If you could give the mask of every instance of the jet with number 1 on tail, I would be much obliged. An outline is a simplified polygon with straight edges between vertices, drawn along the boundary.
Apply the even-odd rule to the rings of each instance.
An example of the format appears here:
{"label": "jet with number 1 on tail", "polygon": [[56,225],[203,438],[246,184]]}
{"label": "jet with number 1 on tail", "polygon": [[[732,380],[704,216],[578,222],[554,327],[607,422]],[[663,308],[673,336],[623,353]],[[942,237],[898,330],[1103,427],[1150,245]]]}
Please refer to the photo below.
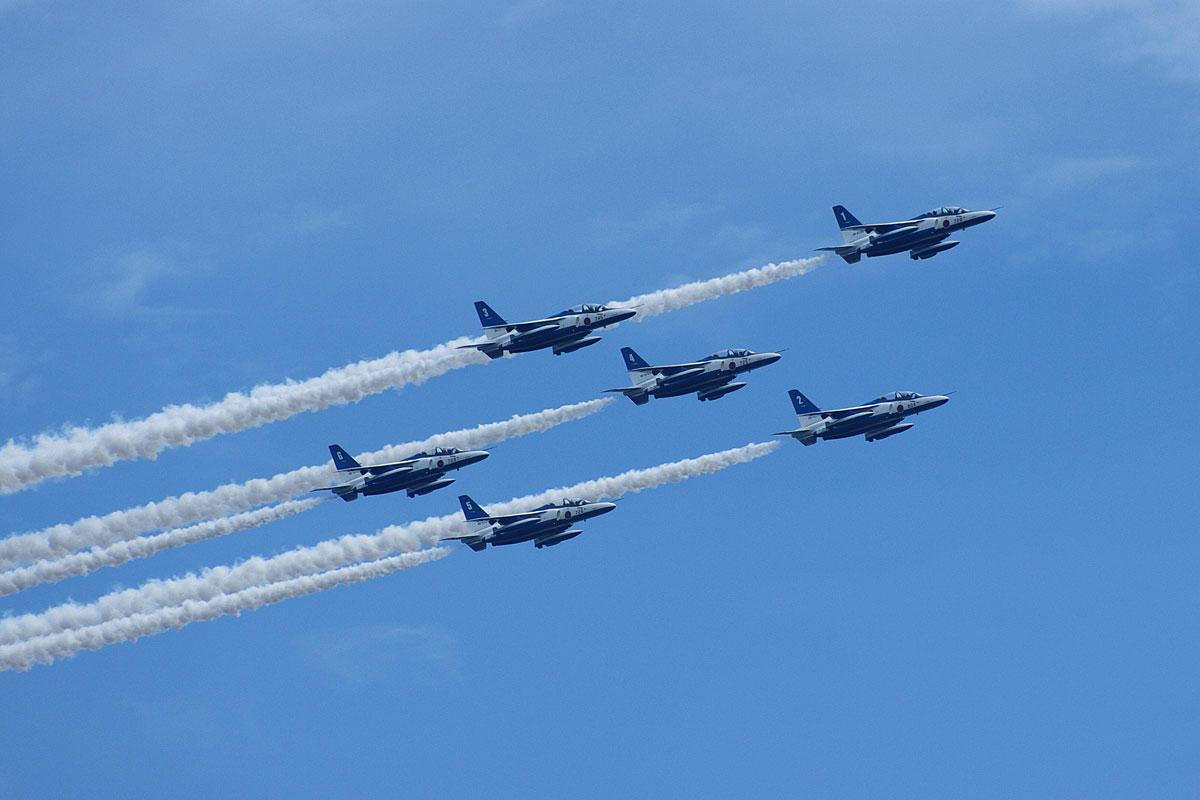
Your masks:
{"label": "jet with number 1 on tail", "polygon": [[443,537],[442,541],[451,540],[462,541],[475,551],[484,550],[489,544],[496,546],[521,543],[532,540],[537,548],[552,546],[579,535],[583,531],[571,528],[575,524],[611,511],[616,507],[615,503],[565,499],[558,503],[546,504],[529,511],[503,515],[488,515],[470,496],[460,495],[459,500],[469,529],[467,533]]}
{"label": "jet with number 1 on tail", "polygon": [[882,223],[863,224],[842,205],[834,205],[833,210],[844,239],[843,246],[822,247],[817,250],[834,252],[848,263],[856,263],[862,256],[875,257],[907,251],[913,260],[927,259],[956,246],[961,242],[949,238],[952,233],[989,221],[996,216],[995,210],[972,211],[956,206],[946,206],[931,210],[911,219]]}
{"label": "jet with number 1 on tail", "polygon": [[738,375],[774,363],[782,357],[779,353],[768,352],[758,353],[745,349],[727,349],[712,354],[696,362],[666,365],[650,365],[631,348],[623,347],[621,352],[633,386],[624,388],[603,390],[612,393],[622,393],[638,405],[646,404],[651,397],[660,398],[680,396],[695,392],[700,401],[714,400],[744,387],[746,383],[732,381]]}
{"label": "jet with number 1 on tail", "polygon": [[409,497],[423,495],[452,484],[454,479],[444,477],[448,471],[460,469],[486,459],[490,454],[483,450],[463,450],[456,448],[437,447],[429,451],[416,454],[400,461],[366,466],[362,465],[337,444],[329,446],[340,482],[336,485],[310,490],[314,492],[330,491],[348,502],[357,499],[359,495],[374,495],[406,490]]}
{"label": "jet with number 1 on tail", "polygon": [[459,349],[478,349],[492,359],[500,358],[506,353],[516,353],[551,348],[556,355],[572,352],[599,342],[602,337],[590,335],[595,331],[631,318],[637,314],[636,308],[609,308],[603,305],[585,304],[566,309],[548,318],[519,322],[506,322],[484,301],[476,301],[475,306],[487,339],[485,343],[462,345]]}
{"label": "jet with number 1 on tail", "polygon": [[950,398],[945,395],[924,396],[914,392],[901,391],[888,393],[860,406],[822,411],[798,390],[792,389],[789,394],[801,427],[795,430],[780,432],[773,435],[790,435],[806,446],[814,444],[818,438],[827,440],[846,438],[862,434],[868,443],[884,439],[912,428],[914,423],[905,421],[906,418],[945,404]]}

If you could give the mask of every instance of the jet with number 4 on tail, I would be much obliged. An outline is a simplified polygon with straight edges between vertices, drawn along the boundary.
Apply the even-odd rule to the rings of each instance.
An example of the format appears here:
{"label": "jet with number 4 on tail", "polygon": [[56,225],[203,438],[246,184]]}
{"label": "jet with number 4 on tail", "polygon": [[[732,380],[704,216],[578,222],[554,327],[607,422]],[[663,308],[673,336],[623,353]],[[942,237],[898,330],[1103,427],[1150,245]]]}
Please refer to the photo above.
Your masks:
{"label": "jet with number 4 on tail", "polygon": [[337,444],[329,446],[340,482],[336,485],[318,488],[310,491],[330,491],[348,502],[357,499],[359,495],[375,495],[406,490],[409,497],[423,495],[452,484],[454,479],[444,477],[448,471],[459,469],[486,459],[490,454],[486,451],[439,447],[426,452],[419,453],[397,462],[363,466]]}
{"label": "jet with number 4 on tail", "polygon": [[912,219],[883,223],[863,224],[842,205],[834,205],[833,210],[844,239],[843,246],[823,247],[817,250],[834,252],[848,263],[856,263],[862,256],[875,257],[907,251],[913,260],[930,258],[939,253],[957,246],[960,242],[949,238],[953,233],[990,220],[996,216],[995,210],[971,211],[961,207],[946,206],[928,211]]}
{"label": "jet with number 4 on tail", "polygon": [[925,396],[914,392],[891,392],[861,406],[823,411],[797,390],[793,389],[788,393],[802,427],[795,430],[780,432],[773,435],[790,435],[806,446],[814,444],[818,438],[828,440],[863,435],[868,442],[884,439],[910,429],[914,423],[903,421],[908,417],[945,404],[950,398],[944,395]]}
{"label": "jet with number 4 on tail", "polygon": [[558,503],[550,503],[528,511],[504,515],[489,515],[468,496],[462,494],[459,498],[469,529],[467,533],[443,537],[443,540],[460,540],[476,551],[484,550],[489,544],[496,546],[521,543],[532,540],[537,548],[552,546],[579,535],[583,531],[571,528],[575,524],[611,511],[616,507],[615,503],[565,499]]}
{"label": "jet with number 4 on tail", "polygon": [[521,322],[506,322],[484,301],[476,301],[475,306],[488,341],[480,344],[462,345],[459,349],[476,348],[494,360],[508,353],[516,353],[551,348],[556,355],[572,352],[599,342],[602,337],[590,335],[595,331],[631,318],[638,313],[635,308],[609,308],[603,305],[585,304],[566,309],[548,318]]}
{"label": "jet with number 4 on tail", "polygon": [[745,387],[745,383],[732,380],[738,375],[773,363],[782,358],[779,353],[768,352],[758,353],[744,349],[728,349],[714,353],[696,362],[651,366],[630,347],[623,347],[621,351],[633,386],[604,391],[623,394],[639,405],[647,403],[651,397],[660,398],[680,396],[695,392],[699,401],[714,400]]}

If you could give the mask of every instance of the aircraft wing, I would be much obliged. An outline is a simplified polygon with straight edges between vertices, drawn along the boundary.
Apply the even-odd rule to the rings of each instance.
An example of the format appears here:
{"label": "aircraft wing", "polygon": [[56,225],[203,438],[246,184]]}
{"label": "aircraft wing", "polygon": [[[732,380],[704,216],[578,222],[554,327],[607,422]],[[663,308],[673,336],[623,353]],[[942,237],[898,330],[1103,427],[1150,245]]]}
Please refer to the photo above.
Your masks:
{"label": "aircraft wing", "polygon": [[840,419],[851,415],[871,410],[874,406],[866,406],[852,407],[840,409],[821,410],[818,412],[811,412],[820,414],[824,417],[828,417],[836,419]]}
{"label": "aircraft wing", "polygon": [[502,523],[539,517],[546,508],[539,511],[521,512],[513,514],[503,515],[490,515],[485,518],[479,518],[491,522],[495,522]]}
{"label": "aircraft wing", "polygon": [[652,365],[650,368],[655,375],[661,373],[671,377],[676,377],[685,372],[695,371],[698,374],[708,362],[695,362],[667,365]]}
{"label": "aircraft wing", "polygon": [[904,221],[851,225],[842,227],[841,230],[853,230],[866,231],[877,230],[881,232],[885,232],[893,228],[911,225],[921,220],[904,220]]}
{"label": "aircraft wing", "polygon": [[484,326],[485,329],[492,328],[498,329],[502,328],[510,332],[517,332],[524,333],[540,327],[556,327],[560,318],[553,318],[516,322],[511,322],[490,326]]}
{"label": "aircraft wing", "polygon": [[363,470],[373,475],[378,475],[389,472],[400,471],[410,472],[415,468],[411,462],[392,462],[364,467]]}

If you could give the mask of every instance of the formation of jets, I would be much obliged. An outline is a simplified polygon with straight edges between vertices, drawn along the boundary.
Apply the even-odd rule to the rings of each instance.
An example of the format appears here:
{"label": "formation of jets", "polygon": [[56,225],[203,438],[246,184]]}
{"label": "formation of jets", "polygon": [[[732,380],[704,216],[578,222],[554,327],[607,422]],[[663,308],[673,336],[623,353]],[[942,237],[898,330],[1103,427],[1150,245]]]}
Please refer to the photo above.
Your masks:
{"label": "formation of jets", "polygon": [[862,256],[875,257],[908,251],[913,260],[927,259],[956,246],[961,242],[949,238],[953,233],[988,221],[996,216],[994,210],[972,211],[956,206],[945,206],[931,210],[911,219],[882,223],[863,224],[843,206],[837,205],[832,207],[844,239],[844,245],[818,248],[818,250],[835,252],[848,263],[856,263]]}
{"label": "formation of jets", "polygon": [[[960,244],[950,235],[996,217],[994,210],[972,211],[956,206],[943,206],[910,219],[881,223],[862,224],[841,204],[833,207],[845,244],[817,249],[836,253],[847,262],[907,251],[913,260],[926,259]],[[733,349],[719,351],[693,362],[652,366],[629,346],[620,349],[632,386],[604,390],[625,395],[636,405],[644,405],[652,398],[670,398],[694,393],[699,401],[715,400],[747,386],[735,377],[780,360],[781,353]],[[602,340],[595,332],[637,316],[636,307],[609,307],[598,304],[581,304],[545,318],[507,323],[484,301],[474,303],[487,341],[461,346],[479,350],[493,360],[509,354],[551,349],[556,356],[590,346]],[[427,494],[455,482],[445,474],[487,459],[488,451],[439,447],[395,462],[362,465],[336,444],[329,446],[339,483],[311,491],[329,491],[346,501],[404,490],[411,497]],[[885,439],[913,428],[910,417],[949,402],[946,395],[925,395],[905,391],[891,392],[859,406],[822,410],[795,388],[788,393],[801,427],[775,434],[791,436],[805,445],[861,435],[869,442]],[[615,503],[570,498],[526,511],[490,516],[467,495],[458,496],[468,531],[444,538],[462,542],[473,550],[532,541],[537,548],[549,547],[580,535],[574,525],[614,510]]]}

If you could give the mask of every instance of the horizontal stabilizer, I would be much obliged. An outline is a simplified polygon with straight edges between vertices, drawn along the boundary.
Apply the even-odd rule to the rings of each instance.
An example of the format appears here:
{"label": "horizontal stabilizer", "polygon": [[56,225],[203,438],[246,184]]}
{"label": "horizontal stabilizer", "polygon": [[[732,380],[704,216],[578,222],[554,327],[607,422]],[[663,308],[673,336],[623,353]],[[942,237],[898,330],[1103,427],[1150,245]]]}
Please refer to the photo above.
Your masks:
{"label": "horizontal stabilizer", "polygon": [[349,502],[357,499],[359,495],[356,488],[345,486],[331,486],[329,487],[321,487],[310,490],[310,493],[315,492],[330,491],[340,497],[345,501]]}
{"label": "horizontal stabilizer", "polygon": [[775,433],[776,436],[785,435],[791,436],[799,441],[806,446],[815,444],[816,440],[816,436],[813,431],[806,429],[799,429],[795,430]]}
{"label": "horizontal stabilizer", "polygon": [[602,390],[606,393],[622,393],[638,405],[646,404],[649,400],[649,395],[647,391],[643,389],[635,387],[628,387],[626,388]]}
{"label": "horizontal stabilizer", "polygon": [[827,247],[817,248],[818,251],[832,251],[844,259],[846,263],[857,263],[861,258],[861,252],[857,246],[838,246],[836,247]]}
{"label": "horizontal stabilizer", "polygon": [[504,354],[503,346],[493,343],[483,343],[481,344],[460,345],[457,349],[477,349],[481,351],[491,359],[501,358]]}

